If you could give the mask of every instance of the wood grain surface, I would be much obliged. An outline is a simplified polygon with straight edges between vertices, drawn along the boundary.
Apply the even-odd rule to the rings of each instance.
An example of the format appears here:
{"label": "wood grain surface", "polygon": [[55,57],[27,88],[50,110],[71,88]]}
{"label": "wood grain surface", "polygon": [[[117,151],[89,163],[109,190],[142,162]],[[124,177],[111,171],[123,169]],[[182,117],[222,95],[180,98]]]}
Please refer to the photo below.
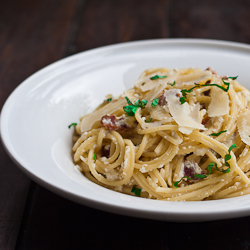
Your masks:
{"label": "wood grain surface", "polygon": [[[23,80],[36,71],[49,64],[72,54],[105,45],[136,40],[162,38],[208,38],[242,42],[250,44],[250,2],[246,0],[233,1],[217,0],[200,1],[192,0],[119,0],[33,0],[2,0],[0,6],[0,109],[9,95]],[[0,249],[172,249],[250,249],[250,232],[248,228],[250,217],[220,221],[197,223],[171,223],[123,216],[104,212],[80,205],[65,199],[47,190],[28,179],[13,163],[1,145],[0,147]]]}

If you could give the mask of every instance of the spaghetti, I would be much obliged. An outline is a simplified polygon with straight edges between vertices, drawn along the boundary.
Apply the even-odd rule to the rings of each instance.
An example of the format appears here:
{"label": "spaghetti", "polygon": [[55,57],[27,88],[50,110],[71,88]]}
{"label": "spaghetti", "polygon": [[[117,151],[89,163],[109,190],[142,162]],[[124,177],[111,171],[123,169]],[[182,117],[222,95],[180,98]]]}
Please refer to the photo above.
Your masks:
{"label": "spaghetti", "polygon": [[79,124],[74,124],[75,130],[73,152],[74,162],[85,176],[92,181],[104,187],[123,193],[154,199],[177,201],[192,201],[228,198],[243,195],[250,193],[250,150],[250,92],[236,81],[237,77],[221,77],[209,68],[204,70],[194,68],[170,70],[166,68],[153,68],[143,72],[133,88],[126,91],[116,99],[110,95],[95,111],[81,118]]}

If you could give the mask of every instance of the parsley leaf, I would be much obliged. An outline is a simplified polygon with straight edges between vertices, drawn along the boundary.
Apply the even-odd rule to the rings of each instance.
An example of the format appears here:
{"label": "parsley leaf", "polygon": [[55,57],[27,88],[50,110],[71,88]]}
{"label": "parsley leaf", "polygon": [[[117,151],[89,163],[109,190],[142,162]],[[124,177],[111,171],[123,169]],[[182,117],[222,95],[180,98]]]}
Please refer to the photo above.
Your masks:
{"label": "parsley leaf", "polygon": [[169,83],[166,83],[172,86],[175,86],[176,83],[175,80],[173,84]]}
{"label": "parsley leaf", "polygon": [[129,105],[133,105],[133,103],[131,102],[127,96],[125,98],[126,100]]}
{"label": "parsley leaf", "polygon": [[180,100],[181,104],[184,104],[186,101],[185,97],[180,97]]}
{"label": "parsley leaf", "polygon": [[231,158],[231,157],[230,153],[233,148],[239,148],[234,144],[232,144],[229,149],[228,152],[229,153],[225,155],[225,164],[228,168],[227,171],[229,169],[228,173],[229,171],[230,173],[230,164],[228,162]]}
{"label": "parsley leaf", "polygon": [[222,78],[223,83],[227,86],[226,88],[217,84],[211,84],[205,85],[207,84],[202,84],[202,85],[194,83],[195,86],[188,90],[186,89],[181,90],[183,96],[179,98],[181,99],[180,100],[181,104],[184,104],[186,101],[187,93],[191,93],[192,92],[194,88],[206,86],[215,86],[221,89],[226,92],[228,92],[230,85],[230,83],[225,81],[225,79],[233,79],[233,80],[237,79],[238,76],[234,77],[228,77]]}
{"label": "parsley leaf", "polygon": [[151,102],[152,107],[156,107],[158,103],[160,98],[155,98],[152,102],[152,104]]}
{"label": "parsley leaf", "polygon": [[112,98],[108,98],[107,101],[110,102],[112,101]]}
{"label": "parsley leaf", "polygon": [[227,132],[227,130],[223,130],[225,131],[221,131],[218,133],[214,133],[208,135],[210,136],[218,136],[223,133]]}
{"label": "parsley leaf", "polygon": [[131,192],[140,197],[141,193],[141,189],[139,189],[134,186],[133,187],[131,191]]}
{"label": "parsley leaf", "polygon": [[97,160],[95,153],[93,153],[93,158],[95,163],[96,162],[96,158]]}
{"label": "parsley leaf", "polygon": [[142,85],[143,86],[146,82],[143,82]]}
{"label": "parsley leaf", "polygon": [[77,125],[77,123],[73,123],[69,125],[68,128],[70,128],[72,126],[76,127]]}
{"label": "parsley leaf", "polygon": [[228,151],[230,155],[231,150],[234,148],[239,148],[234,144],[232,144],[229,149]]}
{"label": "parsley leaf", "polygon": [[147,123],[151,122],[152,118],[149,118],[151,119],[144,121]]}
{"label": "parsley leaf", "polygon": [[137,108],[144,108],[146,106],[147,102],[148,101],[144,99],[140,100],[138,99],[134,104],[130,101],[128,97],[126,95],[125,99],[126,97],[127,102],[129,105],[123,107],[124,110],[128,116],[134,116],[137,110]]}
{"label": "parsley leaf", "polygon": [[183,177],[178,181],[174,183],[175,188],[178,188],[178,184],[185,178],[190,179],[191,181],[192,178],[185,176]]}
{"label": "parsley leaf", "polygon": [[162,76],[156,75],[152,77],[149,79],[154,80],[162,78],[166,78],[168,76]]}
{"label": "parsley leaf", "polygon": [[235,80],[239,77],[237,76],[233,77],[224,77],[224,79],[230,79]]}
{"label": "parsley leaf", "polygon": [[205,86],[215,86],[222,89],[223,91],[228,92],[230,85],[230,83],[226,82],[222,79],[223,83],[228,86],[226,87],[228,88],[225,88],[217,84],[211,84]]}
{"label": "parsley leaf", "polygon": [[194,88],[198,87],[199,86],[201,85],[195,84],[195,86],[188,90],[186,89],[181,90],[182,94],[182,98],[181,96],[180,99],[181,104],[184,104],[186,102],[187,94],[192,92]]}
{"label": "parsley leaf", "polygon": [[137,107],[132,105],[128,106],[124,106],[123,108],[127,115],[130,116],[134,116],[137,110]]}

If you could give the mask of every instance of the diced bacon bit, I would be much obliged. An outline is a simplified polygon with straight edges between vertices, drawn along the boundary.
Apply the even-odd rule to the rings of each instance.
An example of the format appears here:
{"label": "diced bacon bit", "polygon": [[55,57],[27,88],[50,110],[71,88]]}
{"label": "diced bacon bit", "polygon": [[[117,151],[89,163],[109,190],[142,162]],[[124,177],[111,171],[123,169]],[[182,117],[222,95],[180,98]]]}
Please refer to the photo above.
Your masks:
{"label": "diced bacon bit", "polygon": [[164,90],[160,96],[160,98],[158,104],[158,105],[163,106],[167,104],[167,101],[166,101],[164,92]]}
{"label": "diced bacon bit", "polygon": [[192,161],[185,161],[184,164],[184,176],[186,176],[193,179],[198,179],[193,177],[194,174],[204,174],[204,172],[199,166],[196,162]]}
{"label": "diced bacon bit", "polygon": [[103,157],[109,158],[110,154],[110,145],[104,145],[106,146],[102,146],[102,152],[101,150],[102,154],[102,158]]}
{"label": "diced bacon bit", "polygon": [[[205,103],[201,102],[200,105],[200,110],[205,109]],[[204,125],[204,124],[203,123],[203,125]]]}
{"label": "diced bacon bit", "polygon": [[[210,94],[210,90],[206,90],[208,91],[204,91],[203,93],[205,96],[209,96]],[[209,85],[211,82],[211,80],[208,80],[205,84],[205,85]]]}
{"label": "diced bacon bit", "polygon": [[210,117],[207,115],[202,119],[202,123],[205,127],[209,121]]}
{"label": "diced bacon bit", "polygon": [[185,165],[184,167],[184,175],[190,178],[192,178],[192,177],[195,173],[195,172],[194,168],[189,167],[191,168],[187,168]]}
{"label": "diced bacon bit", "polygon": [[135,128],[136,124],[136,122],[131,123],[133,124],[128,124],[128,120],[131,118],[122,117],[118,118],[114,115],[104,115],[101,119],[101,126],[109,130],[112,130],[127,131]]}

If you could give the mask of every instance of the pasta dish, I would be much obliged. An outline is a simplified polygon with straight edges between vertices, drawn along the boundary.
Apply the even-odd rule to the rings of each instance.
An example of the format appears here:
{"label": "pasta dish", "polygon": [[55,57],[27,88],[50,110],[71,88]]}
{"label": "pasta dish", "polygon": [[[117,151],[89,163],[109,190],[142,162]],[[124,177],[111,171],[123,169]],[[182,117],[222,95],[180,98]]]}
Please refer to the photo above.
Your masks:
{"label": "pasta dish", "polygon": [[196,201],[227,198],[244,195],[250,193],[250,150],[250,92],[237,82],[237,76],[220,76],[213,70],[209,68],[205,70],[194,68],[181,69],[153,68],[144,71],[135,83],[134,88],[127,90],[117,98],[109,94],[102,104],[91,113],[81,118],[78,124],[72,123],[69,127],[74,126],[74,133],[73,160],[78,169],[90,180],[104,187],[123,193],[147,198],[172,201]]}

